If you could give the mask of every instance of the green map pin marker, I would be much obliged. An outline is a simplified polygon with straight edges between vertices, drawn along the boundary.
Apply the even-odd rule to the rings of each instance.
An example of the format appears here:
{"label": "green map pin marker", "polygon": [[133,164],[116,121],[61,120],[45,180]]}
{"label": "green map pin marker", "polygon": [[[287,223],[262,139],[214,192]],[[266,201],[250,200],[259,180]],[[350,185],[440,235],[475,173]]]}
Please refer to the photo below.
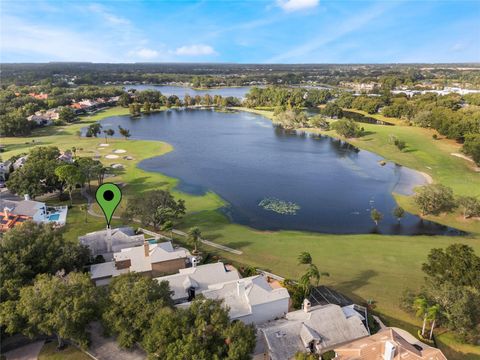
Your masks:
{"label": "green map pin marker", "polygon": [[115,210],[119,204],[122,198],[122,194],[120,188],[116,185],[112,183],[104,183],[97,189],[96,194],[96,199],[104,214],[107,222],[108,228]]}

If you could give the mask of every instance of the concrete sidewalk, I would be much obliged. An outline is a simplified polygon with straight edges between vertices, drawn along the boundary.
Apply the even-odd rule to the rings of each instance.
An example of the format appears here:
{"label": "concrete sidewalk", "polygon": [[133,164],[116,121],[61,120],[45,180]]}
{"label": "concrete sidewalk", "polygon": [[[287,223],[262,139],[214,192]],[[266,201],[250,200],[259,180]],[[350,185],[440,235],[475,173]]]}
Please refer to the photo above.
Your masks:
{"label": "concrete sidewalk", "polygon": [[44,345],[45,341],[41,340],[43,341],[38,341],[7,352],[5,354],[7,360],[37,360],[40,352]]}

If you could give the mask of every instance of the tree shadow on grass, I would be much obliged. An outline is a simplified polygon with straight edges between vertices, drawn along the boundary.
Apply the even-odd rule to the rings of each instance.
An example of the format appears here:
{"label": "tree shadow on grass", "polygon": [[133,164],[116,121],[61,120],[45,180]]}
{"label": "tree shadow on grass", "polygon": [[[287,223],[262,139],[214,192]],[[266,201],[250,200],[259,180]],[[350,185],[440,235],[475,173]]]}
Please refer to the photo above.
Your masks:
{"label": "tree shadow on grass", "polygon": [[351,280],[335,284],[334,287],[338,289],[343,292],[350,294],[352,294],[357,290],[369,284],[369,280],[374,277],[378,275],[378,272],[374,270],[366,270],[359,273],[353,278]]}

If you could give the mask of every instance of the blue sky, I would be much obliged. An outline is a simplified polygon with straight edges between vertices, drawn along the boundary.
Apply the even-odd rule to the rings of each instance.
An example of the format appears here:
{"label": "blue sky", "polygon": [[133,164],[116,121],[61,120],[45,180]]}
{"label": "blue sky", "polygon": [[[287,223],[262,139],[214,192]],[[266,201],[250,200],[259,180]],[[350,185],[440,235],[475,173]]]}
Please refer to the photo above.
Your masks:
{"label": "blue sky", "polygon": [[480,62],[480,0],[468,1],[443,1],[425,0],[421,1],[269,0],[234,1],[143,1],[139,0],[125,1],[1,0],[1,16],[0,61],[5,62],[87,61],[96,62],[227,62],[250,63],[374,63],[397,62]]}

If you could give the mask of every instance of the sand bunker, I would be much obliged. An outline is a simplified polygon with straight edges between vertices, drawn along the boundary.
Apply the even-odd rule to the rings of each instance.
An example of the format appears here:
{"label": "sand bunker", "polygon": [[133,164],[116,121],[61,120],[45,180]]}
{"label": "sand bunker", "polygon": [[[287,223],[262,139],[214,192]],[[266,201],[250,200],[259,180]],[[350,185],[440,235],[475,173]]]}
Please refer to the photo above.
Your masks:
{"label": "sand bunker", "polygon": [[126,160],[133,160],[133,157],[129,156],[124,156],[123,158]]}
{"label": "sand bunker", "polygon": [[105,158],[110,159],[116,159],[120,157],[118,155],[108,154],[110,155],[106,155]]}
{"label": "sand bunker", "polygon": [[98,145],[101,147],[106,147],[110,146],[110,144],[102,143]]}
{"label": "sand bunker", "polygon": [[112,152],[118,154],[122,153],[126,153],[126,150],[120,149],[116,149],[118,150],[115,150]]}
{"label": "sand bunker", "polygon": [[115,169],[122,169],[125,167],[121,164],[112,164],[111,167]]}

